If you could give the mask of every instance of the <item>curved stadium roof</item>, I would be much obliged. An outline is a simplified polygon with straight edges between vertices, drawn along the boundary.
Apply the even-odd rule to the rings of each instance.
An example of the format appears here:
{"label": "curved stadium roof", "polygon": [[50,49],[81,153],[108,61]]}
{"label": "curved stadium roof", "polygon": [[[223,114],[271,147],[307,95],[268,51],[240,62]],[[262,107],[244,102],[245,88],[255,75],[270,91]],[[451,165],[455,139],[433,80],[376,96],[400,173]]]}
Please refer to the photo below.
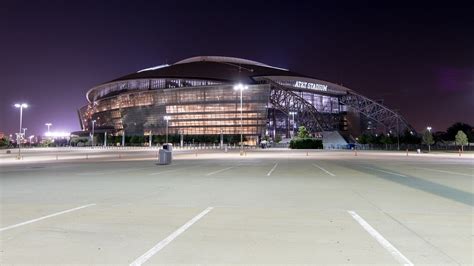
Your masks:
{"label": "curved stadium roof", "polygon": [[170,65],[162,65],[141,70],[135,73],[129,74],[109,82],[114,82],[123,80],[157,78],[179,78],[200,79],[235,82],[254,83],[252,77],[265,76],[288,76],[307,77],[307,76],[292,72],[286,69],[271,66],[258,62],[250,60],[231,57],[215,56],[199,56],[182,60]]}

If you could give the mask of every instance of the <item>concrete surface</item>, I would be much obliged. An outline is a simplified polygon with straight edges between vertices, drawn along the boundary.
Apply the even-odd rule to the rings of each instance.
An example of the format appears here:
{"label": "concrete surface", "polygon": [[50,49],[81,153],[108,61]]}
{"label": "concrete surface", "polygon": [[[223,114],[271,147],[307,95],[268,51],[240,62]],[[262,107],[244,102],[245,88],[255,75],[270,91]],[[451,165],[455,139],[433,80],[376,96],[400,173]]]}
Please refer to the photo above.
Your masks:
{"label": "concrete surface", "polygon": [[[359,151],[356,157],[354,151],[317,151],[249,150],[242,158],[237,151],[189,150],[176,151],[173,165],[162,166],[156,165],[156,150],[142,149],[121,150],[87,149],[36,149],[24,151],[24,160],[17,161],[10,155],[0,154],[0,264],[105,264],[128,265],[156,245],[161,248],[146,260],[144,265],[167,264],[372,264],[397,265],[404,263],[347,212],[354,211],[413,265],[473,265],[473,199],[474,157],[470,154],[425,154]],[[215,207],[183,231],[178,230],[207,207]],[[170,242],[163,241],[174,232],[176,236]]]}

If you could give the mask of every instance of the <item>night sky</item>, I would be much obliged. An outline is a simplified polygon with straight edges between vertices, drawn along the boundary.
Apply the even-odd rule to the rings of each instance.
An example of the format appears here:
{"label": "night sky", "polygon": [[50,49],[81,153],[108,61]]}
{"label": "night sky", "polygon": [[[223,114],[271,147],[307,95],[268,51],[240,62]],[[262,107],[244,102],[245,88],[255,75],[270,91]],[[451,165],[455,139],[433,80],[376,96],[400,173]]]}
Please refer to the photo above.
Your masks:
{"label": "night sky", "polygon": [[386,105],[399,111],[418,131],[430,124],[434,131],[444,130],[457,120],[474,125],[474,7],[446,8],[422,7],[384,8],[367,8],[357,1],[359,6],[325,6],[320,3],[257,1],[162,1],[36,1],[2,0],[0,7],[0,131],[8,134],[18,131],[19,111],[12,106],[17,102],[26,102],[31,105],[24,113],[24,127],[28,128],[27,135],[43,133],[46,129],[45,122],[52,122],[54,130],[71,131],[80,129],[76,110],[86,104],[85,93],[91,87],[141,69],[199,55],[218,55],[239,57],[258,61],[343,85],[373,99],[384,99]]}

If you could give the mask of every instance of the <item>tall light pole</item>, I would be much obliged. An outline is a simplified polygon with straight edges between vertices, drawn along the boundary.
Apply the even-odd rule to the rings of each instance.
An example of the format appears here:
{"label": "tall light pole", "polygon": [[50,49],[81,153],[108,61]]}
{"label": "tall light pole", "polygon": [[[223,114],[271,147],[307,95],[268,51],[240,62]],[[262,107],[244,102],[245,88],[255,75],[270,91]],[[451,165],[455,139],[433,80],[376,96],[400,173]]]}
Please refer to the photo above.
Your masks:
{"label": "tall light pole", "polygon": [[24,103],[18,104],[18,103],[14,105],[15,107],[20,109],[20,119],[19,132],[17,137],[18,151],[18,158],[16,159],[21,159],[21,142],[22,122],[22,118],[23,108],[27,108],[28,106],[28,104]]}
{"label": "tall light pole", "polygon": [[94,146],[94,132],[96,120],[92,120],[92,129],[91,142],[91,146]]}
{"label": "tall light pole", "polygon": [[243,90],[249,89],[248,88],[248,86],[240,83],[234,86],[234,90],[239,90],[240,92],[240,127],[241,131],[240,146],[240,154],[242,157],[243,153]]}
{"label": "tall light pole", "polygon": [[397,150],[400,150],[400,136],[399,123],[399,119],[400,119],[397,115]]}
{"label": "tall light pole", "polygon": [[[431,126],[428,126],[427,129],[429,132],[431,136],[431,132],[432,128]],[[429,152],[431,152],[430,147],[431,144],[429,143],[428,142]]]}
{"label": "tall light pole", "polygon": [[45,126],[47,126],[47,132],[49,136],[50,133],[50,128],[52,125],[52,123],[45,123]]}
{"label": "tall light pole", "polygon": [[166,145],[168,142],[168,134],[169,120],[172,118],[169,116],[164,116],[164,120],[166,120]]}

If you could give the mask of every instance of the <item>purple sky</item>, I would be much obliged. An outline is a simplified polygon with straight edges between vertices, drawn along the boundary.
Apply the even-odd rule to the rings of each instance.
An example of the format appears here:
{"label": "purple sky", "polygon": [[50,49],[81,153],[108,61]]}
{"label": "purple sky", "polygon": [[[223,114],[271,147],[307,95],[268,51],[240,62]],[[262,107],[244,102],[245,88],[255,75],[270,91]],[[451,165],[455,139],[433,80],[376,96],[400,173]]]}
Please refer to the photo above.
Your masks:
{"label": "purple sky", "polygon": [[342,6],[324,6],[315,3],[297,4],[292,1],[280,4],[271,4],[267,1],[197,1],[188,3],[183,1],[161,3],[156,1],[34,1],[4,0],[0,9],[0,115],[0,131],[10,133],[18,131],[19,112],[12,105],[17,102],[27,102],[31,106],[24,112],[24,127],[28,128],[27,134],[39,134],[46,130],[45,122],[52,122],[54,130],[74,131],[79,129],[76,109],[86,104],[85,92],[93,86],[141,69],[198,55],[220,55],[240,57],[263,62],[344,85],[374,99],[384,99],[386,105],[401,112],[418,131],[430,124],[435,131],[444,130],[453,123],[459,121],[474,124],[474,33],[473,8],[434,8],[425,6],[421,8],[366,8]]}

